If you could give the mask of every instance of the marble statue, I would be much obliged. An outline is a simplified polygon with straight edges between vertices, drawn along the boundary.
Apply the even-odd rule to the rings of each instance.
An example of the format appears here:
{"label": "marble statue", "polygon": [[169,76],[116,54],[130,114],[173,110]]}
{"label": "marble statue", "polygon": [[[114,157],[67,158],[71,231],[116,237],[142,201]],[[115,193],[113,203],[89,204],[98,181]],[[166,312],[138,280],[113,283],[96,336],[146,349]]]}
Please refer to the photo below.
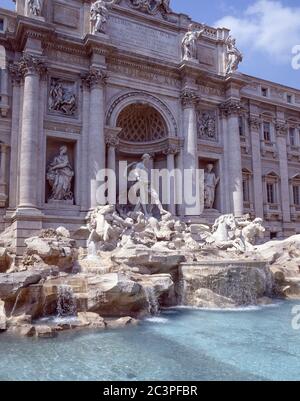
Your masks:
{"label": "marble statue", "polygon": [[77,107],[76,102],[77,104],[75,92],[69,88],[65,87],[61,81],[56,79],[52,79],[49,95],[49,110],[54,111],[60,112],[66,115],[74,115]]}
{"label": "marble statue", "polygon": [[[151,184],[151,171],[150,166],[151,156],[148,154],[143,154],[141,161],[137,163],[133,163],[129,165],[127,171],[130,170],[129,175],[129,180],[134,182],[134,191],[128,191],[136,198],[132,200],[134,200],[136,204],[134,211],[136,212],[140,210],[144,213],[146,217],[150,217],[152,212],[153,206],[156,205],[161,215],[167,213],[163,208],[157,192]],[[139,197],[135,196],[139,192]]]}
{"label": "marble statue", "polygon": [[243,227],[242,230],[242,238],[243,236],[245,242],[249,249],[249,245],[256,245],[257,240],[259,239],[263,239],[266,230],[263,226],[263,221],[261,218],[257,218],[252,221],[246,221],[242,223],[238,223]]}
{"label": "marble statue", "polygon": [[42,8],[43,4],[43,0],[27,0],[27,4],[28,10],[30,15],[39,16],[41,15]]}
{"label": "marble statue", "polygon": [[111,1],[105,0],[98,0],[91,5],[90,14],[90,19],[92,27],[91,29],[93,34],[100,33],[105,33],[106,29],[106,25],[109,17],[109,8],[113,6],[114,5],[116,1],[114,0],[109,0]]}
{"label": "marble statue", "polygon": [[74,196],[71,190],[71,186],[72,180],[74,176],[74,172],[69,162],[68,153],[67,155],[68,150],[66,146],[61,146],[59,153],[49,165],[47,171],[47,179],[51,187],[52,191],[48,200],[61,201],[73,201]]}
{"label": "marble statue", "polygon": [[208,165],[207,163],[206,170],[204,176],[204,196],[205,208],[210,209],[212,209],[214,204],[215,198],[215,191],[218,184],[220,180],[213,171],[214,165],[209,163]]}
{"label": "marble statue", "polygon": [[183,38],[182,43],[182,54],[183,60],[197,60],[197,42],[200,37],[203,33],[205,29],[205,25],[202,25],[201,29],[197,30],[194,25],[195,24],[191,24],[189,25],[189,29],[188,31]]}
{"label": "marble statue", "polygon": [[237,49],[236,44],[236,40],[229,36],[226,41],[227,50],[226,65],[226,74],[229,74],[235,72],[238,68],[239,63],[243,61],[243,56],[241,52]]}

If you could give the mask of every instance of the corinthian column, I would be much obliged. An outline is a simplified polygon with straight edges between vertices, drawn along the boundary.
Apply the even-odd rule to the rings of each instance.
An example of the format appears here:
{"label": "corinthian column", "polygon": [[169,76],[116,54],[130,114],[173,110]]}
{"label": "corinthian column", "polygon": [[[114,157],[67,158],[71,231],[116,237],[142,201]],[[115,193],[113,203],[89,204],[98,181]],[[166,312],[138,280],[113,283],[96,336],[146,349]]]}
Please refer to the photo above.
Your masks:
{"label": "corinthian column", "polygon": [[164,152],[164,153],[167,157],[167,167],[169,175],[170,181],[168,184],[169,197],[168,195],[169,203],[168,208],[169,212],[173,215],[176,215],[175,195],[175,182],[176,178],[175,165],[175,157],[179,152],[179,148],[176,144],[171,144]]}
{"label": "corinthian column", "polygon": [[241,150],[240,144],[239,123],[238,118],[243,109],[238,101],[230,100],[221,105],[220,109],[222,118],[227,119],[227,131],[225,139],[227,143],[226,147],[227,151],[225,155],[228,179],[228,186],[227,191],[229,191],[230,206],[230,210],[237,218],[243,214],[243,188],[242,173]]}
{"label": "corinthian column", "polygon": [[194,90],[185,89],[181,96],[183,111],[183,132],[185,141],[184,144],[184,155],[183,159],[184,173],[184,192],[188,191],[196,201],[192,203],[187,200],[187,193],[184,193],[185,199],[185,215],[192,215],[196,216],[201,214],[201,209],[199,201],[200,193],[200,184],[196,172],[199,166],[198,157],[198,149],[197,126],[196,105],[200,102],[200,98]]}
{"label": "corinthian column", "polygon": [[90,192],[90,208],[94,208],[98,205],[102,205],[106,203],[105,196],[105,192],[100,190],[98,192],[99,185],[104,185],[104,181],[106,164],[105,160],[106,152],[104,128],[104,88],[106,80],[106,75],[104,71],[100,69],[92,68],[85,79],[86,84],[90,87],[90,102],[89,125],[88,155],[89,159],[89,163],[88,176]]}
{"label": "corinthian column", "polygon": [[18,209],[37,209],[38,207],[36,174],[38,165],[38,134],[39,120],[37,116],[38,105],[40,85],[40,75],[46,71],[42,61],[26,53],[17,65],[24,78],[24,84],[23,107],[22,118],[20,163],[19,176],[19,198]]}
{"label": "corinthian column", "polygon": [[254,191],[254,204],[256,217],[264,218],[263,197],[262,173],[261,150],[261,136],[260,138],[261,120],[256,116],[252,115],[249,120],[249,125],[251,138],[252,154],[253,175]]}
{"label": "corinthian column", "polygon": [[280,173],[281,183],[280,187],[281,191],[281,205],[283,216],[283,223],[291,223],[291,217],[290,206],[291,202],[290,200],[289,177],[288,167],[287,150],[287,139],[288,126],[283,122],[277,122],[275,126],[276,131],[278,151],[280,167]]}
{"label": "corinthian column", "polygon": [[109,204],[114,205],[116,204],[116,149],[119,144],[119,140],[118,135],[121,129],[117,128],[107,128],[105,137],[107,148],[107,174],[108,180],[107,184],[108,194],[107,200]]}

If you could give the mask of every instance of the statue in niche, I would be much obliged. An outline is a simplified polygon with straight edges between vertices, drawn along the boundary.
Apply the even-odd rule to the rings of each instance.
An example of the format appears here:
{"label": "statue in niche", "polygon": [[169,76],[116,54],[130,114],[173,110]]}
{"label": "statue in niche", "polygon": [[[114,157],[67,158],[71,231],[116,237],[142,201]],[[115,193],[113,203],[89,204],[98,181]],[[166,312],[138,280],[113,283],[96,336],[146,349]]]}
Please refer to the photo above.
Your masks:
{"label": "statue in niche", "polygon": [[215,113],[211,112],[202,112],[204,113],[200,113],[199,120],[198,119],[199,129],[199,134],[200,138],[212,140],[216,140],[217,139],[216,126],[216,122]]}
{"label": "statue in niche", "polygon": [[116,0],[104,1],[106,0],[97,0],[96,2],[91,5],[90,14],[90,19],[92,27],[91,31],[92,31],[93,34],[100,33],[105,33],[105,29],[109,16],[109,8],[113,6],[116,2]]}
{"label": "statue in niche", "polygon": [[227,50],[226,63],[226,74],[229,74],[235,72],[238,68],[239,63],[243,61],[243,56],[241,52],[237,49],[236,44],[236,40],[230,36],[229,36],[226,41]]}
{"label": "statue in niche", "polygon": [[151,156],[148,154],[144,154],[140,162],[135,162],[130,164],[127,169],[126,176],[128,173],[128,180],[134,183],[129,190],[128,196],[130,203],[135,205],[134,213],[142,211],[147,219],[152,216],[152,211],[154,206],[157,206],[161,216],[169,212],[164,210],[158,194],[156,190],[151,183],[151,170],[150,166]]}
{"label": "statue in niche", "polygon": [[188,31],[183,38],[182,43],[182,54],[183,60],[197,60],[197,44],[198,40],[201,36],[205,30],[205,26],[203,23],[200,30],[196,29],[194,24],[190,24],[189,26],[189,30]]}
{"label": "statue in niche", "polygon": [[216,188],[219,183],[220,179],[221,178],[217,177],[213,170],[214,166],[214,165],[210,163],[206,165],[206,170],[204,176],[204,198],[205,208],[208,209],[212,209],[214,204],[215,198],[215,192]]}
{"label": "statue in niche", "polygon": [[77,107],[76,104],[76,96],[73,89],[69,87],[64,86],[62,82],[57,79],[52,79],[49,95],[49,109],[52,111],[57,111],[62,113],[66,115],[74,115]]}
{"label": "statue in niche", "polygon": [[72,180],[74,176],[74,172],[69,162],[68,154],[68,150],[66,146],[61,146],[59,150],[59,155],[55,157],[53,161],[49,165],[47,171],[47,179],[51,188],[51,194],[48,200],[61,201],[73,201],[74,199],[73,193],[71,190],[71,186]]}
{"label": "statue in niche", "polygon": [[27,0],[27,3],[28,11],[30,15],[39,16],[41,15],[42,8],[43,4],[43,0]]}

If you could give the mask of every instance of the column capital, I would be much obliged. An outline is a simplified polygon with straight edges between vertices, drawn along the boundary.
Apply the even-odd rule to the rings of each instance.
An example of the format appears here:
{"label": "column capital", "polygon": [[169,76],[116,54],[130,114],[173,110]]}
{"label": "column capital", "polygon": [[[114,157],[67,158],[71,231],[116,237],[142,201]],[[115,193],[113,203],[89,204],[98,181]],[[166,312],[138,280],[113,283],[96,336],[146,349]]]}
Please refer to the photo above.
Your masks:
{"label": "column capital", "polygon": [[105,70],[103,69],[93,67],[89,69],[89,73],[83,76],[82,77],[82,82],[86,87],[91,88],[97,86],[103,87],[106,83],[107,79],[107,74]]}
{"label": "column capital", "polygon": [[276,134],[278,137],[285,137],[287,135],[288,131],[288,124],[287,124],[284,122],[278,122],[278,120],[275,124],[275,128]]}
{"label": "column capital", "polygon": [[180,151],[180,146],[177,144],[170,144],[163,152],[164,155],[174,155],[174,156],[178,154]]}
{"label": "column capital", "polygon": [[200,97],[196,91],[191,89],[184,89],[181,94],[181,99],[183,107],[193,107],[197,105],[200,101]]}
{"label": "column capital", "polygon": [[117,147],[119,144],[119,139],[117,133],[112,131],[107,131],[105,134],[105,142],[107,146],[112,147]]}
{"label": "column capital", "polygon": [[256,131],[256,132],[260,130],[260,129],[262,122],[260,118],[255,116],[250,116],[249,121],[249,126],[252,131]]}
{"label": "column capital", "polygon": [[27,75],[39,75],[41,76],[45,74],[47,70],[43,59],[40,59],[31,55],[32,54],[24,53],[21,59],[15,63],[11,64],[9,69],[11,74],[13,78],[17,83]]}
{"label": "column capital", "polygon": [[236,100],[230,99],[220,105],[219,107],[221,114],[223,117],[236,116],[240,115],[246,111],[239,100]]}

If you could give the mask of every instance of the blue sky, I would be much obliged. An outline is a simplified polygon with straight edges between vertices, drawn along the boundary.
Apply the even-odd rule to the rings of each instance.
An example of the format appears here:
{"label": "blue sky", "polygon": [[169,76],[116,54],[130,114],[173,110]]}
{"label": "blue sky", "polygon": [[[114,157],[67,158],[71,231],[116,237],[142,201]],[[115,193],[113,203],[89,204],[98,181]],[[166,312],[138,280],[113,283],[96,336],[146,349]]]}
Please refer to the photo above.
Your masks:
{"label": "blue sky", "polygon": [[[172,9],[177,12],[181,12],[189,15],[196,21],[203,22],[213,26],[225,26],[231,29],[233,34],[237,39],[238,46],[244,54],[244,61],[239,68],[241,72],[300,89],[300,70],[292,69],[292,48],[296,45],[300,45],[300,0],[294,0],[171,0]],[[1,7],[14,8],[14,3],[10,0],[0,0]]]}

